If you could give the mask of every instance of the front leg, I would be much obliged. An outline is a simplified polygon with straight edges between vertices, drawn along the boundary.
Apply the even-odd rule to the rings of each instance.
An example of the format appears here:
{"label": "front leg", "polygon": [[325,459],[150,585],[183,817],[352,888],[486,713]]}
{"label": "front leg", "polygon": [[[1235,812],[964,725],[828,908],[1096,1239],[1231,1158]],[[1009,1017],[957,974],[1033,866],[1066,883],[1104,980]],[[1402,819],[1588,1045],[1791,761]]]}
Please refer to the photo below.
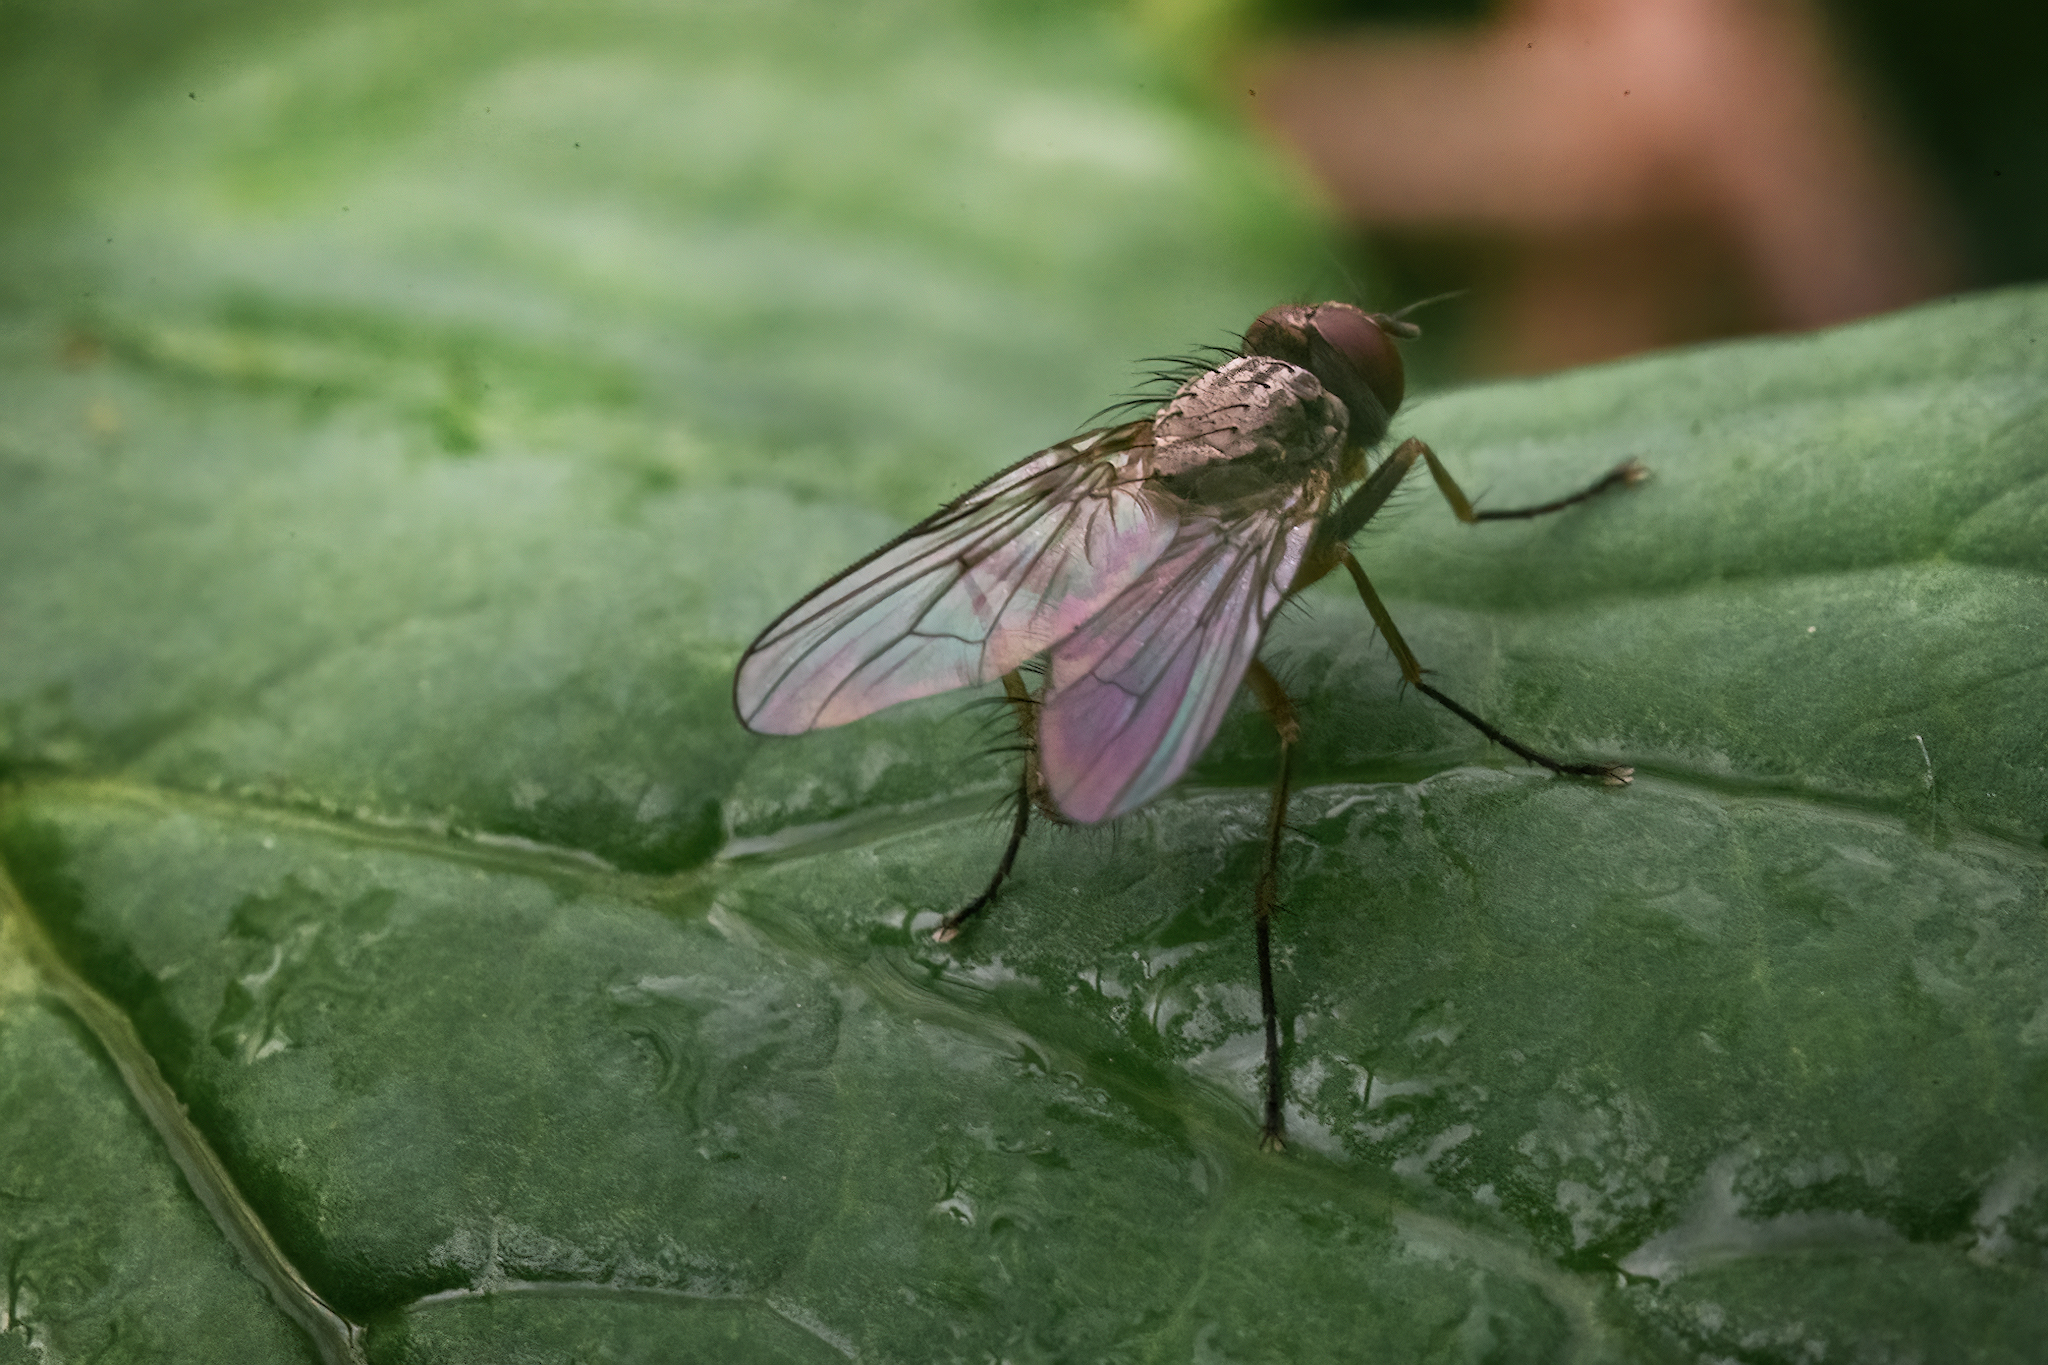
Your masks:
{"label": "front leg", "polygon": [[1431,448],[1419,439],[1411,438],[1402,442],[1365,480],[1328,519],[1318,537],[1317,554],[1313,552],[1295,586],[1297,590],[1337,566],[1327,553],[1330,547],[1348,542],[1375,516],[1418,459],[1426,464],[1438,489],[1459,521],[1470,524],[1494,520],[1529,519],[1563,510],[1611,490],[1637,485],[1648,477],[1648,469],[1631,457],[1587,487],[1566,497],[1528,508],[1478,511]]}

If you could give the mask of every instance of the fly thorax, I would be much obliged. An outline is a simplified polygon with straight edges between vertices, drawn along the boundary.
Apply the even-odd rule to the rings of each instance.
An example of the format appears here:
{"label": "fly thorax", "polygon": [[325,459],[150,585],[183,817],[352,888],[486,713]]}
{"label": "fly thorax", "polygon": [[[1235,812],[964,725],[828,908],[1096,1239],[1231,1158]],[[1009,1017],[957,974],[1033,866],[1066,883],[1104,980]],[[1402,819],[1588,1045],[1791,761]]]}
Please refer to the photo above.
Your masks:
{"label": "fly thorax", "polygon": [[1290,363],[1266,356],[1245,356],[1189,380],[1154,417],[1152,464],[1157,479],[1178,495],[1195,502],[1214,505],[1278,494],[1316,476],[1332,474],[1341,455],[1347,424],[1346,409],[1310,372]]}

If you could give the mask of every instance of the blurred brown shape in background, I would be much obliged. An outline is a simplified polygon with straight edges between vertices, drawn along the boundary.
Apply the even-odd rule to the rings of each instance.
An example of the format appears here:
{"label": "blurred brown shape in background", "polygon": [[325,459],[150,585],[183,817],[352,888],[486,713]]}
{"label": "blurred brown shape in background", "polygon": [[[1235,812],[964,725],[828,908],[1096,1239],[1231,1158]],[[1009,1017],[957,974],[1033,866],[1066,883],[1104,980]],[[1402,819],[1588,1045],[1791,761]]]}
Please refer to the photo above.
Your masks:
{"label": "blurred brown shape in background", "polygon": [[1299,153],[1353,223],[1396,242],[1448,236],[1490,263],[1474,278],[1472,370],[1534,372],[1717,335],[1812,327],[1900,306],[1952,288],[1960,275],[1946,213],[1835,54],[1817,14],[1793,0],[1512,0],[1493,24],[1448,35],[1426,30],[1373,32],[1269,53],[1251,77],[1253,113]]}

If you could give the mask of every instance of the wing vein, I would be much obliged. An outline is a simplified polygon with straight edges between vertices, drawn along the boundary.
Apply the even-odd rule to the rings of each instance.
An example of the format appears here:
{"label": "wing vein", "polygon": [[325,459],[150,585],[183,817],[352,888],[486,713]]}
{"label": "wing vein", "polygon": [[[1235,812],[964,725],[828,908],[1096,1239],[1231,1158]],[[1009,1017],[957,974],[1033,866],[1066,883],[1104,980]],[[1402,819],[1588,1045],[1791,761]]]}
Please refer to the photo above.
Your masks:
{"label": "wing vein", "polygon": [[1137,422],[1045,450],[980,485],[801,600],[765,630],[743,656],[735,678],[734,703],[744,724],[766,733],[790,733],[850,721],[885,706],[999,676],[1072,634],[1147,570],[1171,543],[1178,524],[1168,498],[1145,484],[1148,425]]}

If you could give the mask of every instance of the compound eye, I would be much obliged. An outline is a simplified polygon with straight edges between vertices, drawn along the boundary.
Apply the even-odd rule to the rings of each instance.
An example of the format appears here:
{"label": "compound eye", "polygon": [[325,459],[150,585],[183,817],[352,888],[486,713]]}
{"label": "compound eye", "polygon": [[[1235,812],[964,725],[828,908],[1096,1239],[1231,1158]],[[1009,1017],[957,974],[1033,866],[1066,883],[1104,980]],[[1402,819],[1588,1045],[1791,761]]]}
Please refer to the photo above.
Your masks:
{"label": "compound eye", "polygon": [[1268,356],[1310,369],[1307,328],[1317,309],[1308,305],[1291,304],[1274,307],[1261,314],[1244,333],[1243,354]]}
{"label": "compound eye", "polygon": [[1397,335],[1414,335],[1415,329],[1392,318],[1369,314],[1352,305],[1334,302],[1317,305],[1307,322],[1318,335],[1352,367],[1389,415],[1397,411],[1405,392],[1405,368],[1393,338]]}

